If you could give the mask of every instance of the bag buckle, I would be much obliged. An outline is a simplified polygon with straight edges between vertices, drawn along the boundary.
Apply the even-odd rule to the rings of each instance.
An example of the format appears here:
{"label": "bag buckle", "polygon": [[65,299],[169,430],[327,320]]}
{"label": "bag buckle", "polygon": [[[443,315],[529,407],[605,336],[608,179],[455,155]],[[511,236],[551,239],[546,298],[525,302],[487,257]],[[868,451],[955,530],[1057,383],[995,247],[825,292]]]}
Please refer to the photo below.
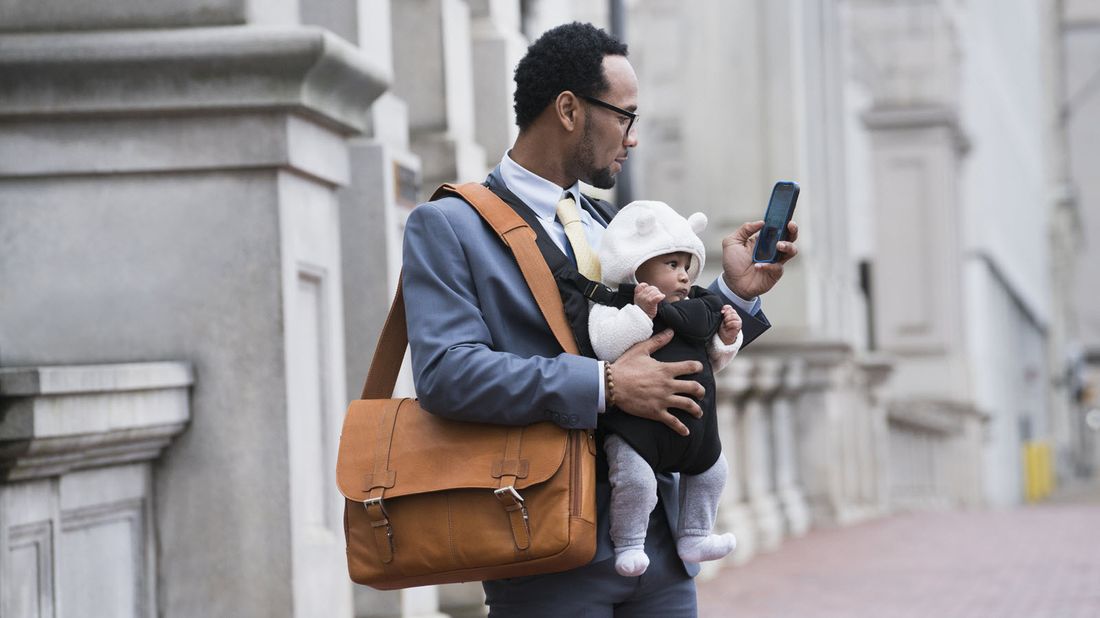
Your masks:
{"label": "bag buckle", "polygon": [[[376,529],[385,525],[385,533],[388,543],[391,556],[394,552],[394,538],[392,526],[390,523],[388,513],[384,504],[383,498],[380,496],[376,498],[370,498],[363,501],[364,507],[369,513],[371,507],[377,506],[381,512],[382,518],[379,520],[371,519],[370,522],[372,527]],[[388,562],[388,560],[383,561]]]}
{"label": "bag buckle", "polygon": [[517,492],[513,484],[494,490],[494,494],[504,507],[510,521],[514,541],[518,550],[525,551],[530,548],[529,514],[523,497]]}
{"label": "bag buckle", "polygon": [[388,520],[388,513],[385,508],[383,499],[381,496],[376,498],[370,498],[363,501],[364,507],[368,509],[372,506],[378,506],[382,513],[384,519]]}
{"label": "bag buckle", "polygon": [[511,485],[494,490],[494,494],[498,500],[505,506],[505,510],[509,512],[520,511],[524,522],[525,527],[529,518],[527,509],[524,503],[524,499],[512,485]]}
{"label": "bag buckle", "polygon": [[[511,485],[494,490],[494,494],[499,501],[506,506],[515,506],[524,504],[524,499],[512,485]],[[509,498],[511,502],[508,502]]]}

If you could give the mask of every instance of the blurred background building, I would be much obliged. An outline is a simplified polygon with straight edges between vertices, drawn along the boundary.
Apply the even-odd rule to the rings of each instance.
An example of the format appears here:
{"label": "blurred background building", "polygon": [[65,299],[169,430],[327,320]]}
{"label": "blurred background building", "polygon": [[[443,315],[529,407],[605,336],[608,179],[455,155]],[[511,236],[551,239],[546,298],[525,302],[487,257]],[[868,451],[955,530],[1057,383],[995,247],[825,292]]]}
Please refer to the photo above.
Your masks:
{"label": "blurred background building", "polygon": [[775,327],[723,374],[720,424],[733,469],[720,524],[741,537],[735,564],[816,527],[846,524],[914,508],[1000,508],[1032,501],[1095,473],[1100,432],[1100,143],[1100,0],[600,0],[114,0],[96,3],[0,0],[0,613],[4,616],[464,616],[483,612],[477,584],[380,593],[347,582],[334,459],[345,402],[358,395],[398,275],[403,218],[441,182],[481,180],[517,134],[511,107],[512,70],[531,39],[560,22],[591,21],[625,38],[640,81],[640,144],[613,199],[650,198],[711,215],[709,247],[742,222],[761,218],[772,183],[783,178],[800,182],[801,255],[763,304]]}

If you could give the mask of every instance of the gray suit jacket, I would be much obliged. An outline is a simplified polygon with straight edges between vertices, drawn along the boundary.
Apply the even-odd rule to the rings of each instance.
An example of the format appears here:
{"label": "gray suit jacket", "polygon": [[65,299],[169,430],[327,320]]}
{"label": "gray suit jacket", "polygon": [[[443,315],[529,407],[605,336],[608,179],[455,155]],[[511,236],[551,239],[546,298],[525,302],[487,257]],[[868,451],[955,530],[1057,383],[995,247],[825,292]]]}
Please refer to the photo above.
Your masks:
{"label": "gray suit jacket", "polygon": [[[525,425],[549,420],[567,428],[595,428],[601,376],[595,359],[564,353],[548,327],[526,285],[512,254],[474,209],[459,198],[449,197],[419,205],[410,215],[406,223],[403,254],[403,282],[414,383],[422,408],[451,419],[512,425]],[[597,486],[598,534],[597,562],[614,555],[608,534],[607,511],[609,489],[604,481]],[[673,529],[678,518],[678,494],[675,475],[659,475],[659,494]],[[743,315],[746,343],[769,327],[762,313],[755,316]],[[601,223],[607,224],[589,202],[582,205]],[[494,170],[492,181],[502,186],[498,170]],[[689,564],[690,574],[698,569]]]}

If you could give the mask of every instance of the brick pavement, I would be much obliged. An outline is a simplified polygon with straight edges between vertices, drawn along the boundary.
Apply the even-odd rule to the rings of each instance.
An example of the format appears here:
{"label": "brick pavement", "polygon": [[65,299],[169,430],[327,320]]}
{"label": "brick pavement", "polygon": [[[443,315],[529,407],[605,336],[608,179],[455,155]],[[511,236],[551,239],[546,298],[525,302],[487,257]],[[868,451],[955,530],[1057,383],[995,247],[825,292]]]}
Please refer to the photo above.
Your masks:
{"label": "brick pavement", "polygon": [[817,530],[800,539],[788,540],[777,552],[757,557],[742,567],[724,569],[717,577],[699,584],[700,617],[710,618],[1100,618],[1100,502],[1091,494],[1087,500],[1058,501],[1015,509],[904,514],[845,528]]}

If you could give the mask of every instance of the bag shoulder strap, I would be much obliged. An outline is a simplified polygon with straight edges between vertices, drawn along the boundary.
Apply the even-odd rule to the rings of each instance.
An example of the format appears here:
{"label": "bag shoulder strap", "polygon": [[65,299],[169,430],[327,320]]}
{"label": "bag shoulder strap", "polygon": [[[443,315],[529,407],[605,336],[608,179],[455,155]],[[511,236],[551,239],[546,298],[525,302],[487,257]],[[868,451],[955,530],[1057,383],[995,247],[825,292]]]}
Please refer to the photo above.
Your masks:
{"label": "bag shoulder strap", "polygon": [[[578,348],[566,317],[557,283],[536,244],[536,234],[518,214],[484,185],[477,183],[466,183],[461,185],[443,184],[432,196],[433,200],[448,196],[456,196],[469,203],[492,228],[514,255],[525,281],[557,341],[565,352],[577,354]],[[380,335],[362,393],[361,399],[386,399],[391,397],[408,342],[406,314],[401,282],[399,278],[396,294]]]}

